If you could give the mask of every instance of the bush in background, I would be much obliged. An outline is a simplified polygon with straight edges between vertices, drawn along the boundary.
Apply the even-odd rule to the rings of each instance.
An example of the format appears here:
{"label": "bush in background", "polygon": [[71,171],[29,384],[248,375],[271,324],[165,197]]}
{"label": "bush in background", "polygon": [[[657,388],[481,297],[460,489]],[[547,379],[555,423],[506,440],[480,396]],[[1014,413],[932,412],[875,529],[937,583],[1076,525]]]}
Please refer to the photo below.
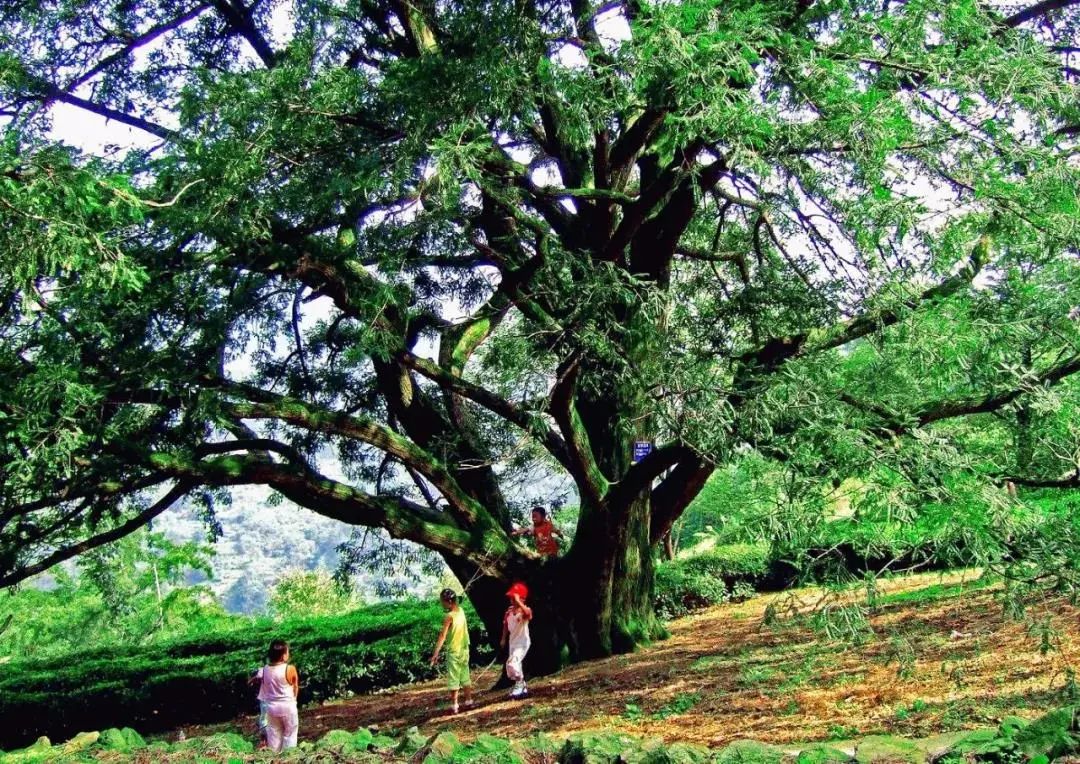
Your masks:
{"label": "bush in background", "polygon": [[663,619],[677,618],[698,609],[746,597],[753,593],[755,582],[767,573],[770,563],[768,546],[760,544],[731,544],[717,547],[695,556],[662,563],[657,567],[654,592],[654,602],[657,613]]}

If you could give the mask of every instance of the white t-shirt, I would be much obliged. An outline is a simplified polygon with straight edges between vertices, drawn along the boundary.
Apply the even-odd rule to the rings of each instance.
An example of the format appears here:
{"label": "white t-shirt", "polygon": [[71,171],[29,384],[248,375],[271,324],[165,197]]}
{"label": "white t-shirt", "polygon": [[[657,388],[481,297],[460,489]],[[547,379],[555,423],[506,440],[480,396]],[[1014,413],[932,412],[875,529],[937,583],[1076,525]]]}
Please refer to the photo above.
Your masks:
{"label": "white t-shirt", "polygon": [[507,610],[506,619],[506,623],[508,634],[508,649],[513,650],[519,648],[526,648],[531,644],[531,640],[529,630],[529,621],[515,607]]}
{"label": "white t-shirt", "polygon": [[263,702],[294,701],[295,697],[292,686],[286,679],[287,664],[267,665],[259,669],[257,675],[260,680],[260,688],[257,699]]}

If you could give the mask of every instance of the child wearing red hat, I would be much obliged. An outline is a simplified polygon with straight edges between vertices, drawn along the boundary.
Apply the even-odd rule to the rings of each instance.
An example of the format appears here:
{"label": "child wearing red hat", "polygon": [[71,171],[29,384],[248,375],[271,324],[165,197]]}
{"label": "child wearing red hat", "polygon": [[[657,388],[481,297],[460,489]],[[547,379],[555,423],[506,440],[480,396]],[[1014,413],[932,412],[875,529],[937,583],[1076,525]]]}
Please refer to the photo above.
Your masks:
{"label": "child wearing red hat", "polygon": [[532,616],[532,610],[524,603],[529,593],[525,583],[515,582],[506,593],[511,603],[504,616],[503,629],[501,643],[504,648],[508,648],[508,655],[505,670],[508,677],[515,683],[510,695],[511,699],[521,699],[527,697],[528,693],[522,667],[523,661],[531,645],[529,626]]}

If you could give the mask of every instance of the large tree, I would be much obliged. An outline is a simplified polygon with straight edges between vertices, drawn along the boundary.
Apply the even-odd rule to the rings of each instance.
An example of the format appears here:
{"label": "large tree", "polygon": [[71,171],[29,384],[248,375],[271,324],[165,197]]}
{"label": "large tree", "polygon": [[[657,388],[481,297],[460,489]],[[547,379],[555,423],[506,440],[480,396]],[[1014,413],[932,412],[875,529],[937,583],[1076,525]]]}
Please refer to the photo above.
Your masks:
{"label": "large tree", "polygon": [[[262,484],[312,511],[418,543],[442,555],[495,635],[507,582],[523,578],[535,592],[538,661],[549,667],[563,644],[578,659],[624,651],[659,632],[651,602],[654,551],[715,466],[748,448],[826,476],[857,454],[892,459],[897,472],[959,453],[945,422],[1002,410],[1080,370],[1080,343],[1069,309],[1080,301],[1077,260],[1076,90],[1069,84],[1076,2],[1050,0],[1019,8],[959,0],[689,0],[678,2],[555,0],[253,0],[37,0],[0,14],[0,99],[8,119],[0,164],[3,476],[0,485],[0,584],[8,585],[140,527],[183,497],[242,484]],[[521,502],[512,486],[555,470],[572,480],[581,512],[563,557],[544,561],[509,535]],[[49,119],[76,110],[146,134],[152,142],[127,152],[104,146],[93,160],[48,142]],[[656,441],[654,452],[634,464],[633,441]],[[1061,459],[1024,478],[1059,479]]]}

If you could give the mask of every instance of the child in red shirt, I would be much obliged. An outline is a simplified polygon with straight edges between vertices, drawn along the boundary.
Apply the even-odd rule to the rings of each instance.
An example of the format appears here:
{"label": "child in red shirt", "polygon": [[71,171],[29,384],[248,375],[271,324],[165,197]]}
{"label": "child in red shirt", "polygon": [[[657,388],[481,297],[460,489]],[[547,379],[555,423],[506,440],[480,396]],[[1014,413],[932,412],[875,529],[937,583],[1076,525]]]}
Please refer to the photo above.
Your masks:
{"label": "child in red shirt", "polygon": [[547,516],[547,510],[540,506],[533,506],[532,511],[533,528],[525,528],[516,530],[511,534],[516,537],[529,535],[533,537],[537,551],[544,556],[555,557],[559,552],[559,544],[555,537],[564,538],[563,534],[551,521]]}

